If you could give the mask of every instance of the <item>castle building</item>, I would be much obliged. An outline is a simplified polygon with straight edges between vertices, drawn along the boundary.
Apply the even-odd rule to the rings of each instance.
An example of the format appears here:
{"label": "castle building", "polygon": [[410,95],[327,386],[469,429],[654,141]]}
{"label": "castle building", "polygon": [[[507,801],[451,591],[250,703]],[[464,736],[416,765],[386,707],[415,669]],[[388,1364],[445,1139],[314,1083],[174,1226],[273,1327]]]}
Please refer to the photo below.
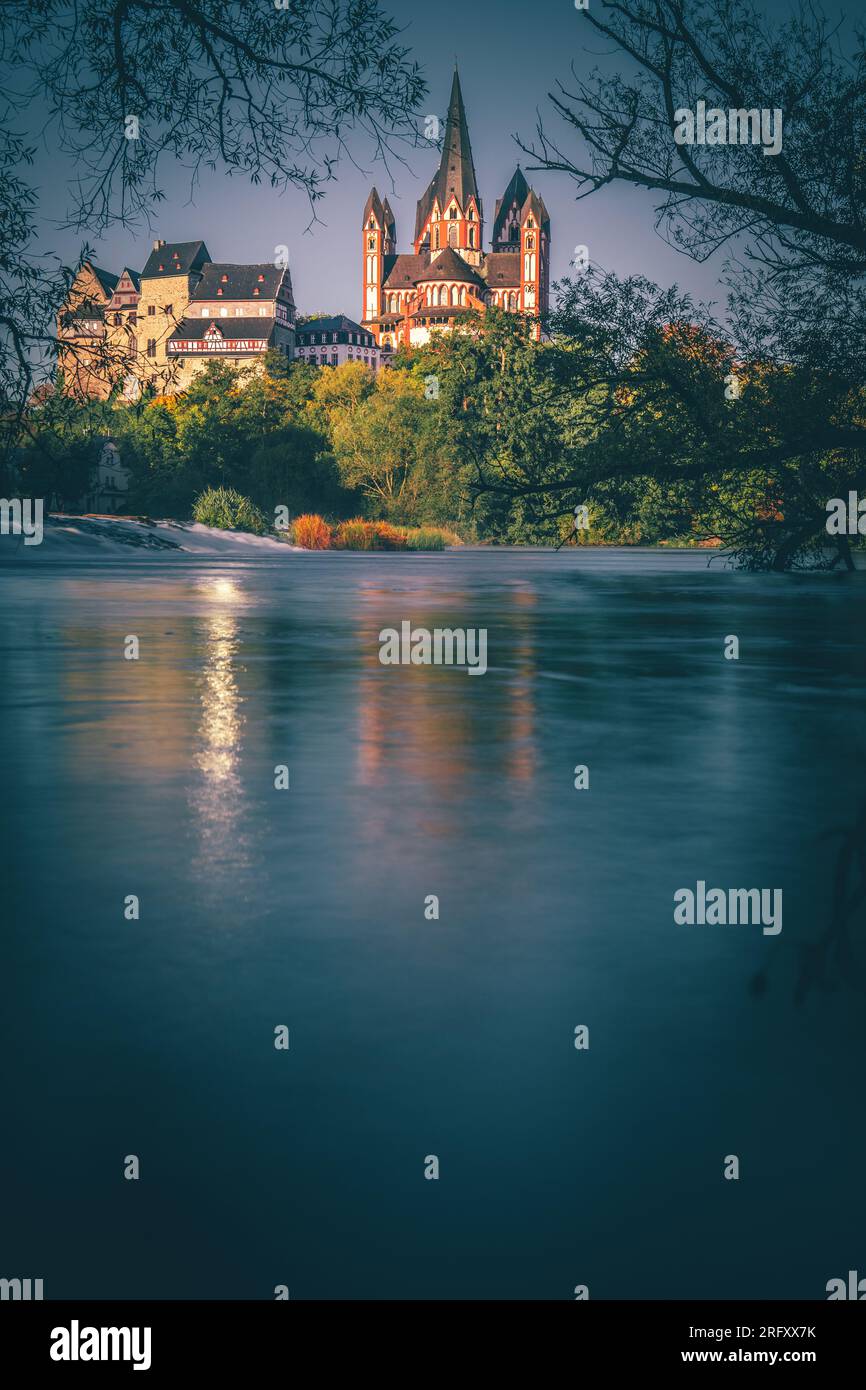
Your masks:
{"label": "castle building", "polygon": [[68,392],[105,399],[115,385],[122,383],[123,397],[134,400],[147,384],[168,395],[184,390],[209,361],[219,359],[240,367],[261,364],[267,351],[276,347],[291,359],[294,349],[295,308],[289,270],[269,263],[246,265],[212,262],[204,241],[173,243],[157,240],[140,275],[126,267],[119,277],[85,262],[76,277],[58,323],[59,363]]}
{"label": "castle building", "polygon": [[470,311],[485,311],[489,306],[533,316],[535,337],[541,337],[539,317],[547,311],[549,291],[550,219],[542,199],[529,187],[519,166],[495,206],[490,252],[483,249],[484,224],[459,77],[455,70],[439,167],[417,205],[412,253],[397,253],[396,220],[387,198],[383,202],[373,187],[363,213],[363,326],[373,333],[383,350],[424,344],[435,330],[448,330]]}

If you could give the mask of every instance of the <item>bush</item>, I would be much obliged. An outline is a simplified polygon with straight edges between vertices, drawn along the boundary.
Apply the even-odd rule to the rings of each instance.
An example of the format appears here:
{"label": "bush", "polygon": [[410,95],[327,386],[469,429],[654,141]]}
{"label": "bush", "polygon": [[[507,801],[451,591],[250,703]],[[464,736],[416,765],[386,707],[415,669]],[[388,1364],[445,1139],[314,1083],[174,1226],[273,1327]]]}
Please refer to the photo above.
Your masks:
{"label": "bush", "polygon": [[324,550],[330,548],[331,542],[331,532],[330,528],[323,518],[315,514],[306,514],[299,517],[294,521],[292,529],[294,543],[300,547],[312,550]]}
{"label": "bush", "polygon": [[216,488],[211,487],[202,492],[195,500],[192,511],[193,519],[200,524],[221,529],[237,529],[260,535],[266,534],[270,529],[262,513],[250,499],[229,488],[222,487]]}
{"label": "bush", "polygon": [[407,546],[409,550],[426,551],[440,551],[444,550],[446,542],[444,533],[440,530],[433,528],[423,527],[409,531],[407,538]]}
{"label": "bush", "polygon": [[373,524],[360,518],[355,518],[341,523],[337,527],[333,540],[334,547],[340,549],[363,550],[371,550],[374,546],[374,528]]}
{"label": "bush", "polygon": [[384,550],[394,550],[407,549],[407,534],[405,530],[394,526],[387,522],[379,521],[374,523],[374,548]]}

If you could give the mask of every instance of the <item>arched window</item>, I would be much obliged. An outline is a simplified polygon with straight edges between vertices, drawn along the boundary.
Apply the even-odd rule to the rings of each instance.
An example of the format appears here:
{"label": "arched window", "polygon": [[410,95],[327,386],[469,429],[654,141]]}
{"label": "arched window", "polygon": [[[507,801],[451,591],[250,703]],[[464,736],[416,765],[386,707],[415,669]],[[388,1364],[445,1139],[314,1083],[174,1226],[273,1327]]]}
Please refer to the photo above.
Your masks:
{"label": "arched window", "polygon": [[450,246],[456,246],[458,239],[458,229],[455,223],[450,223],[448,229],[448,241]]}
{"label": "arched window", "polygon": [[459,305],[459,288],[455,285],[451,287],[450,299],[451,305]]}
{"label": "arched window", "polygon": [[536,263],[536,257],[534,253],[526,252],[524,259],[524,280],[531,281],[535,279]]}
{"label": "arched window", "polygon": [[534,249],[534,238],[533,234],[527,234],[525,243],[526,249],[530,251]]}
{"label": "arched window", "polygon": [[509,296],[509,302],[508,306],[511,311],[517,311],[517,296],[516,292],[512,292]]}
{"label": "arched window", "polygon": [[470,227],[468,233],[469,240],[469,244],[470,248],[474,248],[475,244],[475,231],[473,227]]}
{"label": "arched window", "polygon": [[438,224],[434,230],[434,249],[440,249],[440,234]]}
{"label": "arched window", "polygon": [[368,250],[375,251],[376,247],[376,242],[375,235],[371,235],[368,239]]}
{"label": "arched window", "polygon": [[460,303],[465,306],[467,303],[467,290],[465,286],[462,286],[460,292]]}

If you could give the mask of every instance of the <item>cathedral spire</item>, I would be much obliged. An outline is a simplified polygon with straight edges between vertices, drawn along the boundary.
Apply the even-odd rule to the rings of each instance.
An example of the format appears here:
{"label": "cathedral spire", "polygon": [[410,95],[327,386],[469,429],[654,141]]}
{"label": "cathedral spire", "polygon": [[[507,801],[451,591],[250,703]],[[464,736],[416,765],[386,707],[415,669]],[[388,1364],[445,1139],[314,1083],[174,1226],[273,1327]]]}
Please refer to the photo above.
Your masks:
{"label": "cathedral spire", "polygon": [[474,197],[480,209],[480,205],[466,117],[456,63],[447,118],[440,165],[435,187],[440,206],[443,209],[454,195],[461,209],[467,208],[470,197]]}

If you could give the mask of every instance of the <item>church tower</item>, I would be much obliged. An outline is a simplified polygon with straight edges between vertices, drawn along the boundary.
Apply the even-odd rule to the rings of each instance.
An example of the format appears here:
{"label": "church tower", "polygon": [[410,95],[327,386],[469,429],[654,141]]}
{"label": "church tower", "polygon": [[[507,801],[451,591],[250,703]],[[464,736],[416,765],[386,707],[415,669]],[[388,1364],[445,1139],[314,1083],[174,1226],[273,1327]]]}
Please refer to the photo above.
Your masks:
{"label": "church tower", "polygon": [[451,331],[468,316],[490,310],[524,313],[533,320],[531,333],[538,341],[548,307],[550,238],[550,219],[542,199],[532,190],[518,165],[495,208],[490,252],[483,246],[483,217],[459,76],[455,68],[438,168],[418,203],[411,253],[397,253],[395,217],[386,198],[383,203],[374,187],[369,194],[362,219],[363,303],[361,322],[385,352],[422,346],[436,333]]}
{"label": "church tower", "polygon": [[418,204],[414,245],[415,255],[428,252],[433,260],[448,246],[471,265],[480,266],[482,258],[483,220],[481,201],[478,192],[467,122],[458,73],[455,69],[439,168]]}
{"label": "church tower", "polygon": [[548,306],[550,221],[545,205],[538,195],[530,188],[521,210],[519,227],[521,258],[521,308],[531,314],[546,314]]}
{"label": "church tower", "polygon": [[395,220],[387,200],[383,205],[374,186],[366,203],[363,216],[362,247],[364,271],[363,318],[365,322],[377,321],[382,311],[382,292],[384,256],[394,254],[396,239]]}

